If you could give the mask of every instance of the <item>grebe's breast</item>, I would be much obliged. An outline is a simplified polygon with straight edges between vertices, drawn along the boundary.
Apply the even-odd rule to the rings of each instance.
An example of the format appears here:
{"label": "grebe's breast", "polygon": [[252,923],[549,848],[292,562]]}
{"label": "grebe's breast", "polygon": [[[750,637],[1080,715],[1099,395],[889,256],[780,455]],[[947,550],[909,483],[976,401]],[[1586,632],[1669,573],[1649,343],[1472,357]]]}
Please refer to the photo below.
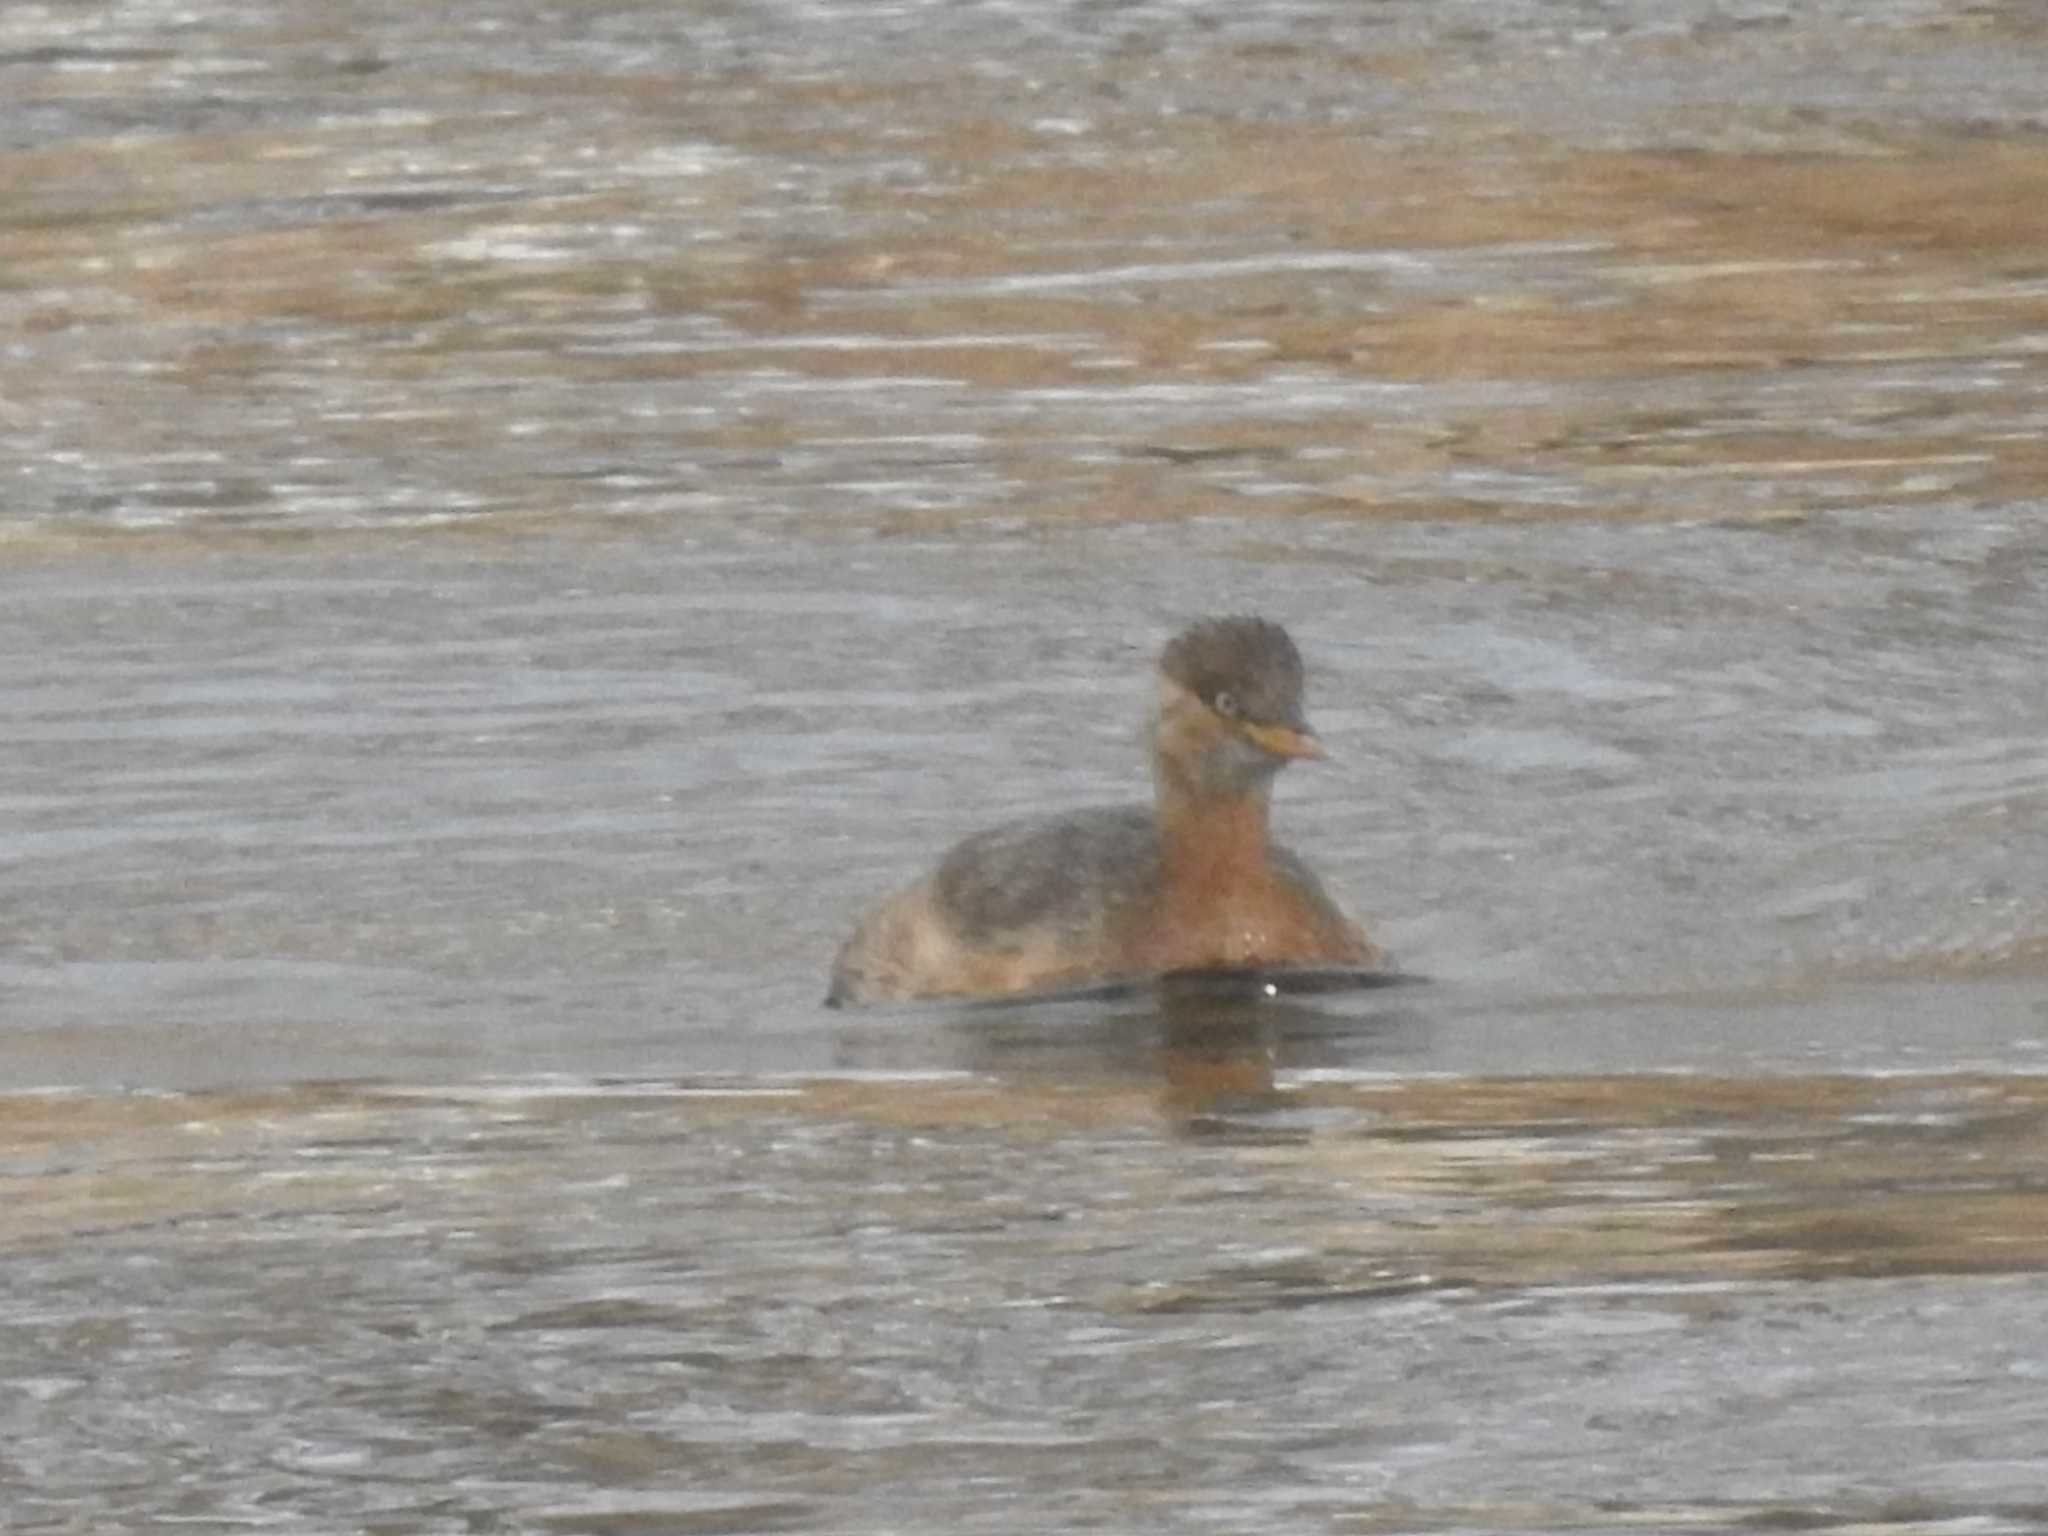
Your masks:
{"label": "grebe's breast", "polygon": [[1182,873],[1169,859],[1132,956],[1136,969],[1156,974],[1233,969],[1378,966],[1384,957],[1334,901],[1311,870],[1292,852],[1275,844],[1255,863],[1202,865]]}

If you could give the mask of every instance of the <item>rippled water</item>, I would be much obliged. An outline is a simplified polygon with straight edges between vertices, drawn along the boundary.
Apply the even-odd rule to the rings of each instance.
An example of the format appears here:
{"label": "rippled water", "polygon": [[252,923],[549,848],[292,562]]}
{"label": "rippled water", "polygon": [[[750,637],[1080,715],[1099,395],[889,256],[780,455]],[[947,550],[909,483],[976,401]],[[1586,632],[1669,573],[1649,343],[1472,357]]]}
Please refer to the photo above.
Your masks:
{"label": "rippled water", "polygon": [[[2012,1532],[2048,1525],[2042,1366],[2048,1047],[2048,530],[2048,160],[2039,101],[2048,32],[2027,4],[903,4],[167,6],[136,0],[0,11],[0,1368],[0,1524],[11,1531],[1844,1530]],[[1311,713],[1339,759],[1282,781],[1282,827],[1424,985],[1247,1007],[1187,998],[836,1016],[818,1008],[827,957],[858,907],[960,833],[1012,812],[1138,793],[1146,668],[1175,625],[1226,608],[1286,619],[1309,653]]]}
{"label": "rippled water", "polygon": [[633,1530],[1144,1528],[1655,1530],[1779,1526],[2027,1531],[2041,1522],[2043,1081],[2037,1077],[1444,1079],[1268,1078],[1294,1051],[1286,1036],[1171,1026],[1141,1051],[1125,1018],[1122,1069],[1039,1074],[539,1085],[446,1091],[315,1088],[201,1097],[11,1099],[0,1157],[29,1200],[8,1203],[7,1466],[20,1530],[171,1527]]}

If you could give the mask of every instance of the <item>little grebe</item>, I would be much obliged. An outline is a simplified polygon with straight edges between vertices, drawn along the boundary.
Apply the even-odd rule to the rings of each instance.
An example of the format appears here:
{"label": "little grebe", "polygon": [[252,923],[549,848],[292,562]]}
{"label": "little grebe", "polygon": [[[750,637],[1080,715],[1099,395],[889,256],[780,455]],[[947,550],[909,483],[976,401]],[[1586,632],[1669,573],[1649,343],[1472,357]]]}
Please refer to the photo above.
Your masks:
{"label": "little grebe", "polygon": [[1326,755],[1303,716],[1303,663],[1284,628],[1256,617],[1230,617],[1198,623],[1167,644],[1161,656],[1158,706],[1150,730],[1154,804],[1104,807],[1007,824],[962,840],[929,874],[870,912],[836,957],[827,1003],[833,1005],[930,998],[985,998],[1154,978],[1171,972],[1286,967],[1379,968],[1386,958],[1345,915],[1296,856],[1268,840],[1271,780],[1289,761]]}

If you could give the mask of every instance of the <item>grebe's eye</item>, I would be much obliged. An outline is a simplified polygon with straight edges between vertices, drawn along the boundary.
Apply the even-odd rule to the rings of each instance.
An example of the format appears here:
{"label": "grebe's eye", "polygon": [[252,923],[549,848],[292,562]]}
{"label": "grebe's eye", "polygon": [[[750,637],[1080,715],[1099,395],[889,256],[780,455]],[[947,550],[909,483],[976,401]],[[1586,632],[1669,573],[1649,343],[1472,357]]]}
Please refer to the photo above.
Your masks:
{"label": "grebe's eye", "polygon": [[1218,692],[1214,697],[1212,707],[1219,716],[1233,720],[1239,717],[1240,708],[1238,701],[1233,693],[1227,690]]}

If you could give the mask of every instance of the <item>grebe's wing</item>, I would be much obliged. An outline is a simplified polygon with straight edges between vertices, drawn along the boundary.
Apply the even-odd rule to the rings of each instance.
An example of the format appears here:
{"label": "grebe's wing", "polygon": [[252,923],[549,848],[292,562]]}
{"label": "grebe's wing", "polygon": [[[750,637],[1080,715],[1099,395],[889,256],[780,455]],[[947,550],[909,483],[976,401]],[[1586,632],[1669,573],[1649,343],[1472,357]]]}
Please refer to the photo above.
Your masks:
{"label": "grebe's wing", "polygon": [[934,875],[936,899],[968,943],[999,943],[1004,935],[1031,929],[1099,933],[1106,922],[1155,882],[1159,851],[1152,810],[1142,804],[1096,808],[1008,823],[965,839],[948,852]]}

